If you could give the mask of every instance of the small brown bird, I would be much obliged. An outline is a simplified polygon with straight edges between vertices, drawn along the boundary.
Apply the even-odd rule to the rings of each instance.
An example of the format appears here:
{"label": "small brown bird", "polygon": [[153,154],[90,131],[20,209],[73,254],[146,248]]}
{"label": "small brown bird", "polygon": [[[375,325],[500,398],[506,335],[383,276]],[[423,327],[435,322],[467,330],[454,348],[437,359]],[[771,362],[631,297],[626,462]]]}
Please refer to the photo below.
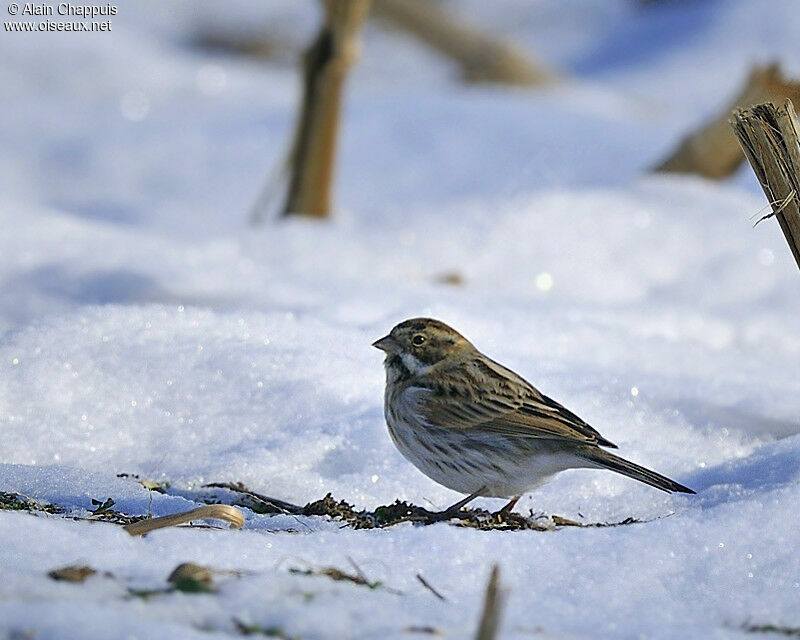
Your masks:
{"label": "small brown bird", "polygon": [[538,486],[560,471],[572,468],[599,468],[611,470],[667,492],[696,493],[690,489],[664,476],[612,454],[600,447],[618,448],[582,419],[539,391],[520,376],[484,355],[454,329],[435,319],[415,318],[401,323],[372,345],[385,352],[386,385],[384,411],[390,435],[400,452],[428,477],[452,490],[469,495],[442,513],[453,513],[477,496],[512,498],[502,511],[509,512],[522,494]]}

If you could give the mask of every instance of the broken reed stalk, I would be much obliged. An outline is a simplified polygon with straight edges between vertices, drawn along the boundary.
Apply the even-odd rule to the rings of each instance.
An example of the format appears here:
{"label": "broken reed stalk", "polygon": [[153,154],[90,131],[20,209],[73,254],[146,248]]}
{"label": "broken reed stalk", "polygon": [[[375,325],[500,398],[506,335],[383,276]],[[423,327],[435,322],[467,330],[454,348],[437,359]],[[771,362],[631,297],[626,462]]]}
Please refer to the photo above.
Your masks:
{"label": "broken reed stalk", "polygon": [[732,174],[740,165],[744,158],[741,150],[730,130],[728,122],[731,112],[737,109],[744,109],[756,104],[770,101],[780,103],[789,98],[800,104],[800,83],[786,78],[777,63],[753,68],[744,86],[734,100],[723,109],[717,117],[705,123],[682,140],[677,148],[653,170],[659,172],[686,173],[697,174],[710,179],[722,179]]}
{"label": "broken reed stalk", "polygon": [[492,569],[486,592],[483,609],[476,637],[476,640],[494,640],[497,636],[507,594],[506,590],[501,586],[499,576],[499,567],[495,564]]}
{"label": "broken reed stalk", "polygon": [[800,126],[791,100],[786,100],[783,106],[777,107],[771,103],[760,104],[734,113],[731,123],[737,138],[763,189],[782,230],[797,264],[800,269],[800,141]]}
{"label": "broken reed stalk", "polygon": [[533,61],[520,47],[483,32],[459,19],[436,2],[429,0],[374,0],[373,15],[403,30],[425,44],[455,60],[460,66],[465,80],[469,82],[493,82],[527,86],[547,84],[556,79],[556,74],[542,65]]}
{"label": "broken reed stalk", "polygon": [[[296,129],[287,159],[287,165],[290,175],[287,197],[282,212],[283,216],[295,214],[324,218],[330,214],[333,173],[336,151],[343,88],[347,73],[359,56],[359,35],[370,6],[370,0],[322,0],[325,13],[324,24],[303,57],[303,95]],[[255,210],[252,219],[257,223],[264,212]]]}
{"label": "broken reed stalk", "polygon": [[201,519],[219,519],[231,523],[231,528],[238,529],[244,525],[244,516],[240,510],[233,506],[217,504],[199,507],[185,512],[154,518],[150,518],[126,525],[122,527],[132,536],[143,535],[157,529],[174,526]]}

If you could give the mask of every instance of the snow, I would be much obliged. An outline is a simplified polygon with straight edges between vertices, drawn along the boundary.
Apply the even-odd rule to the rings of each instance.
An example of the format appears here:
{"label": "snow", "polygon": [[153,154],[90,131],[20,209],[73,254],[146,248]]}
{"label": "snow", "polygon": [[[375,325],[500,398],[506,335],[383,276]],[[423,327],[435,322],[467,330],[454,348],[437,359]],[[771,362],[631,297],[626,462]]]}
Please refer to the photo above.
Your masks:
{"label": "snow", "polygon": [[[473,636],[490,567],[497,561],[510,594],[501,637],[738,638],[745,623],[798,626],[800,469],[798,271],[775,221],[753,222],[766,212],[763,196],[747,168],[723,183],[646,173],[680,136],[726,103],[752,64],[779,57],[790,74],[800,72],[795,43],[800,21],[795,3],[736,0],[641,7],[634,3],[575,0],[452,4],[471,18],[510,35],[570,76],[554,88],[532,90],[462,86],[451,64],[371,24],[366,31],[363,60],[348,84],[334,219],[324,223],[270,220],[257,230],[247,225],[248,211],[290,136],[298,87],[297,71],[285,61],[265,65],[189,46],[192,35],[211,25],[250,32],[260,24],[298,50],[313,31],[316,6],[298,2],[199,4],[175,0],[158,6],[121,2],[110,34],[3,34],[0,151],[0,424],[0,488],[66,507],[65,516],[0,511],[0,638],[30,632],[37,638],[237,638],[234,619],[302,638],[424,638],[412,627],[434,627],[450,638]],[[419,314],[440,318],[590,422],[627,456],[696,489],[698,496],[667,495],[608,472],[568,471],[520,501],[518,508],[592,522],[644,521],[634,526],[486,533],[443,524],[357,531],[318,517],[246,515],[245,529],[166,529],[135,539],[113,524],[84,521],[94,500],[113,498],[122,513],[164,515],[202,504],[208,482],[242,482],[255,491],[303,505],[329,492],[364,509],[400,499],[439,509],[459,497],[421,475],[395,451],[382,421],[382,355],[369,345],[398,322]],[[159,589],[181,561],[218,569],[216,593],[131,597],[128,589]],[[375,589],[289,571],[330,566],[352,572],[352,563],[386,586]],[[74,562],[92,565],[100,573],[77,585],[52,581],[46,572]],[[169,485],[166,494],[146,490],[130,474]],[[416,579],[419,573],[447,598],[441,602]],[[441,282],[454,272],[464,280],[458,287]]]}

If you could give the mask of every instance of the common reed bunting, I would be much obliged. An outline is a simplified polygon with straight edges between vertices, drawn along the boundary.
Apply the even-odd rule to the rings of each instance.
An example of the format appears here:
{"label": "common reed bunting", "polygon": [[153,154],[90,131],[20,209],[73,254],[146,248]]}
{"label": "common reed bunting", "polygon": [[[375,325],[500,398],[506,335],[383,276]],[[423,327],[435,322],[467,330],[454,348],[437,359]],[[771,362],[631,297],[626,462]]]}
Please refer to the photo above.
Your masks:
{"label": "common reed bunting", "polygon": [[522,494],[542,484],[556,473],[573,468],[598,468],[611,470],[667,492],[695,493],[688,488],[664,476],[610,453],[601,447],[618,448],[579,417],[539,391],[520,376],[481,353],[465,338],[446,324],[433,319],[415,318],[401,323],[372,345],[385,352],[386,381],[384,410],[389,432],[399,451],[423,473],[438,483],[468,496],[441,513],[452,514],[477,496],[511,498],[501,512],[510,512]]}

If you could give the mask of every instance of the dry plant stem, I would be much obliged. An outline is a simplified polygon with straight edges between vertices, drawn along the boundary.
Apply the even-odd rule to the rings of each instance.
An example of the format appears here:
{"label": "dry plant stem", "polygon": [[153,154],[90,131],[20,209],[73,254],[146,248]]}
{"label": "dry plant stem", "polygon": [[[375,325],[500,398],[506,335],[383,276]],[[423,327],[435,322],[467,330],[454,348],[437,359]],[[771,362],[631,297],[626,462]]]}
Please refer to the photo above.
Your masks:
{"label": "dry plant stem", "polygon": [[231,523],[231,528],[239,529],[244,525],[244,518],[242,512],[235,507],[227,505],[206,505],[186,512],[142,520],[122,527],[131,535],[143,535],[157,529],[174,526],[201,519],[219,519]]}
{"label": "dry plant stem", "polygon": [[419,582],[427,589],[438,599],[442,601],[447,601],[447,599],[437,590],[423,577],[421,573],[417,573],[416,576]]}
{"label": "dry plant stem", "polygon": [[[301,514],[303,511],[303,507],[281,500],[269,497],[255,492],[248,489],[242,485],[229,482],[213,482],[203,485],[205,487],[226,489],[233,492],[238,493],[247,498],[249,498],[255,502],[267,507],[272,507],[277,512],[292,514]],[[251,505],[245,504],[240,504],[240,506],[252,507]]]}
{"label": "dry plant stem", "polygon": [[499,579],[499,566],[494,564],[486,590],[483,610],[476,638],[476,640],[494,640],[497,636],[500,623],[507,594],[500,584]]}
{"label": "dry plant stem", "polygon": [[[297,126],[287,161],[290,174],[288,194],[282,215],[298,214],[322,218],[330,215],[333,172],[338,134],[342,91],[348,71],[358,58],[360,32],[369,9],[370,0],[323,0],[325,18],[323,26],[303,58],[303,95]],[[254,219],[260,214],[255,211]]]}
{"label": "dry plant stem", "polygon": [[785,78],[777,64],[767,66],[757,67],[752,70],[744,87],[732,102],[723,109],[717,117],[706,123],[682,140],[677,149],[654,170],[659,172],[694,173],[712,179],[722,179],[732,174],[740,165],[743,159],[741,150],[730,130],[728,122],[731,111],[738,109],[744,109],[756,104],[769,101],[781,103],[788,98],[800,103],[800,83]]}
{"label": "dry plant stem", "polygon": [[737,138],[763,189],[788,243],[797,264],[800,269],[800,141],[800,128],[791,100],[787,100],[783,106],[777,107],[770,103],[760,104],[748,109],[734,113],[731,123]]}
{"label": "dry plant stem", "polygon": [[533,61],[521,48],[483,32],[467,24],[431,0],[374,0],[374,15],[405,31],[425,44],[455,60],[461,67],[464,78],[469,82],[493,82],[527,86],[547,84],[555,80],[556,74]]}

